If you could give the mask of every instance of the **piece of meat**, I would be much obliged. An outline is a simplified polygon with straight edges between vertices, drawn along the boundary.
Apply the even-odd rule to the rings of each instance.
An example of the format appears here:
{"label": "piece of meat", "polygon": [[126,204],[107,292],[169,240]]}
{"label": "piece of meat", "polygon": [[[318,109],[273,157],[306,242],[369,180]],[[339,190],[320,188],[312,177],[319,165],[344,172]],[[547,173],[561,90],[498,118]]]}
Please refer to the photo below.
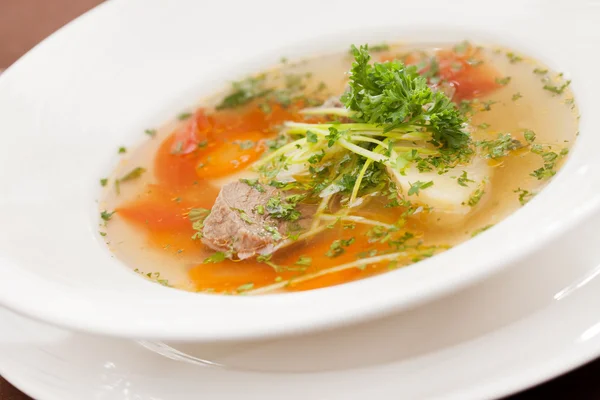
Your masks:
{"label": "piece of meat", "polygon": [[244,182],[236,181],[223,186],[213,206],[210,214],[204,222],[202,242],[209,247],[215,250],[236,254],[238,258],[243,259],[262,254],[269,254],[276,250],[280,244],[284,242],[288,234],[297,234],[307,229],[311,224],[310,211],[314,206],[298,204],[296,208],[300,213],[300,218],[294,221],[283,220],[272,216],[267,210],[266,204],[273,198],[284,200],[289,195],[267,185],[261,185],[262,191]]}

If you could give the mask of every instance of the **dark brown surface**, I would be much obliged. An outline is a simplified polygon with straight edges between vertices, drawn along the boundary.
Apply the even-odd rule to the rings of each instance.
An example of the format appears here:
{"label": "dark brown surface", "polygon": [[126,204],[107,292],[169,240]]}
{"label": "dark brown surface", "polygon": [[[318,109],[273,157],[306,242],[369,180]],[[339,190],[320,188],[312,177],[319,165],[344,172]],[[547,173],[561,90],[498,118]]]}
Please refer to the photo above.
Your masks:
{"label": "dark brown surface", "polygon": [[[101,0],[0,0],[0,69],[5,68],[42,39],[67,22],[101,2]],[[591,363],[555,380],[512,397],[509,400],[552,399],[564,399],[595,400],[600,399],[600,359]],[[19,391],[0,377],[0,400],[26,400],[30,398]]]}

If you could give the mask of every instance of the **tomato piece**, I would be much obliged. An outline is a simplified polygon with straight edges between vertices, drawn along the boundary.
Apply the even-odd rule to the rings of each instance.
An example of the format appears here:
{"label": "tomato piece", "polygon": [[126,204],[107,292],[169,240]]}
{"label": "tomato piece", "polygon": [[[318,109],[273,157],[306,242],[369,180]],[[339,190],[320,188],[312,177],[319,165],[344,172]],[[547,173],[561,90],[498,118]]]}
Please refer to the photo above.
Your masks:
{"label": "tomato piece", "polygon": [[455,91],[453,98],[456,101],[471,99],[484,96],[501,87],[496,81],[500,76],[497,70],[488,63],[476,63],[479,61],[483,61],[479,56],[477,51],[472,48],[460,56],[452,51],[439,51],[436,56],[439,64],[439,74],[442,79],[448,82],[454,87]]}
{"label": "tomato piece", "polygon": [[189,154],[199,147],[208,145],[209,136],[212,126],[211,122],[203,109],[199,108],[189,122],[176,132],[174,140],[171,146],[171,154]]}
{"label": "tomato piece", "polygon": [[[452,99],[456,102],[458,102],[484,96],[501,87],[495,80],[501,76],[498,71],[488,63],[485,63],[479,51],[476,47],[469,45],[459,53],[454,50],[440,50],[436,52],[434,56],[438,66],[438,70],[437,75],[452,88],[454,93]],[[421,66],[419,74],[426,74],[429,70],[431,65],[427,55],[423,53],[412,52],[403,57],[403,62],[407,65],[412,65]],[[392,61],[397,58],[394,54],[387,53],[379,57],[381,62],[388,61]],[[437,86],[433,82],[429,82],[431,86]],[[423,61],[425,65],[422,66]]]}

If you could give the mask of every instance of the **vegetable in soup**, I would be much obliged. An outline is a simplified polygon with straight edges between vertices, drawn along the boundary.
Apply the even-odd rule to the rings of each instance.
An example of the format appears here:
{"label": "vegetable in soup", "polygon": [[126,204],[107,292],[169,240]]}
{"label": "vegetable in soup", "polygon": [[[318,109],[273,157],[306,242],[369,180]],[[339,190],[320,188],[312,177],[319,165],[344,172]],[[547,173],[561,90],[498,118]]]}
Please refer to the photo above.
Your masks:
{"label": "vegetable in soup", "polygon": [[465,42],[450,46],[408,46],[402,45],[352,46],[351,51],[292,63],[282,60],[281,66],[233,83],[229,91],[204,100],[199,108],[183,112],[163,128],[146,130],[147,143],[132,151],[117,149],[124,157],[111,177],[102,179],[101,232],[113,253],[143,276],[161,284],[202,293],[257,294],[315,289],[345,283],[402,268],[442,252],[485,231],[533,198],[553,177],[567,155],[577,131],[577,112],[567,79],[527,57],[504,49],[481,47]]}

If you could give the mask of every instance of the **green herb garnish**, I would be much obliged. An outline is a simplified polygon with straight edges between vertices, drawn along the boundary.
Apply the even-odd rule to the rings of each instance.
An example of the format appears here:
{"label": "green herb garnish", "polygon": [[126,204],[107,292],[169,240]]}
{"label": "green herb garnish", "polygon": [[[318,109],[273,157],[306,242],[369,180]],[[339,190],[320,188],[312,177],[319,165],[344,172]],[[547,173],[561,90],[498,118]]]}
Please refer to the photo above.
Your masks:
{"label": "green herb garnish", "polygon": [[115,215],[115,211],[111,212],[107,212],[105,209],[104,211],[102,211],[100,215],[102,220],[103,220],[106,222],[108,222],[112,217],[114,213]]}
{"label": "green herb garnish", "polygon": [[409,195],[409,196],[414,194],[418,196],[420,190],[426,189],[427,188],[433,186],[434,182],[432,181],[424,182],[420,181],[416,181],[416,182],[410,184],[410,187],[407,194]]}

